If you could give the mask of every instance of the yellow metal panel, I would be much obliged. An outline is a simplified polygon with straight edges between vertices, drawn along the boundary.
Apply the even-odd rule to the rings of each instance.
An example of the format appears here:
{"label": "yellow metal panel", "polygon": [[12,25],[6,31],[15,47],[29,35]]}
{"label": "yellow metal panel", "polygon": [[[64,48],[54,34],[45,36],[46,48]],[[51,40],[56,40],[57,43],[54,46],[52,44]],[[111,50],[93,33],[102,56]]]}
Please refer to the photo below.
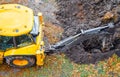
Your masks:
{"label": "yellow metal panel", "polygon": [[[41,33],[37,36],[36,41],[37,45],[40,46],[42,45],[40,44],[44,41],[43,40],[44,35],[43,30],[44,25],[42,13],[38,13],[40,25],[39,23],[40,28],[39,26],[39,33]],[[43,44],[42,46],[44,46]],[[40,50],[40,47],[39,48]]]}
{"label": "yellow metal panel", "polygon": [[36,63],[39,67],[40,66],[44,64],[44,57],[45,59],[44,50],[44,43],[43,38],[44,36],[43,31],[43,27],[44,25],[42,13],[38,13],[40,25],[39,23],[40,28],[39,26],[39,32],[40,32],[36,39],[36,43],[38,47],[39,50],[36,51]]}
{"label": "yellow metal panel", "polygon": [[44,64],[44,60],[45,56],[44,54],[44,50],[39,51],[41,50],[37,50],[36,55],[36,63],[39,67],[40,66]]}
{"label": "yellow metal panel", "polygon": [[7,36],[16,36],[24,34],[26,34],[32,30],[33,24],[33,13],[32,9],[26,7],[21,5],[15,4],[3,4],[5,5],[0,5],[0,35]]}
{"label": "yellow metal panel", "polygon": [[36,53],[37,48],[38,50],[38,46],[34,44],[32,45],[31,45],[19,48],[7,50],[4,55],[6,58],[6,56],[17,55],[35,55]]}
{"label": "yellow metal panel", "polygon": [[4,63],[3,62],[3,59],[4,51],[1,51],[0,49],[0,64]]}

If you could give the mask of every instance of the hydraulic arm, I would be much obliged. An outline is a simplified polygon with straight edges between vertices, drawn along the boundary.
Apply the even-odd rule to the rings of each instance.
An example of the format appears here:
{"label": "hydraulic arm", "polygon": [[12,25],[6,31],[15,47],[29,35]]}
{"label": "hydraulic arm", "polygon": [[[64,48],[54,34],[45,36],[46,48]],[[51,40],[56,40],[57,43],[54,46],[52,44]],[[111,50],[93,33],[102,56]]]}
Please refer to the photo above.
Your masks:
{"label": "hydraulic arm", "polygon": [[58,49],[58,51],[62,50],[63,51],[67,49],[72,47],[74,45],[81,42],[79,41],[82,41],[81,38],[86,38],[84,36],[92,35],[97,34],[97,35],[100,34],[111,34],[105,30],[111,28],[114,28],[114,24],[112,23],[107,24],[106,26],[100,27],[95,28],[86,30],[81,30],[81,32],[73,36],[71,36],[65,39],[60,41],[53,45],[50,45],[50,46],[49,50],[52,51],[57,51]]}

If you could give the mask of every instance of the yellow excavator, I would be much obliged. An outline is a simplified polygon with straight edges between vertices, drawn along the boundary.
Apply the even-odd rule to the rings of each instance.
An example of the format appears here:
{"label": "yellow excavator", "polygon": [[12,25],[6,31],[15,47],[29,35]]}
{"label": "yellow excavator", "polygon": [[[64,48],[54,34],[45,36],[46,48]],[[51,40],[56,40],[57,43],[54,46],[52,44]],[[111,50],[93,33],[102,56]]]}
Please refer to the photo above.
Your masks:
{"label": "yellow excavator", "polygon": [[[43,28],[44,24],[43,20],[42,13],[38,13],[38,15],[36,16],[34,16],[33,10],[25,6],[17,4],[2,4],[4,5],[0,5],[0,63],[6,62],[9,65],[13,67],[23,68],[26,67],[30,67],[36,64],[36,65],[40,66],[44,64],[45,52],[45,48],[43,38],[44,37],[43,32]],[[50,44],[49,49],[46,49],[46,52],[57,51],[61,50],[62,51],[63,51],[68,48],[73,47],[71,46],[80,42],[81,36],[92,35],[100,33],[99,34],[105,33],[108,34],[108,32],[104,32],[105,30],[106,29],[115,27],[113,23],[109,23],[108,25],[101,27],[99,27],[87,30],[81,30],[80,33],[77,34],[73,36],[71,36],[61,41],[56,43],[57,44],[51,45]]]}
{"label": "yellow excavator", "polygon": [[17,67],[26,67],[33,66],[35,64],[39,65],[43,65],[43,61],[45,56],[44,55],[44,48],[43,35],[42,28],[44,25],[42,15],[42,13],[38,13],[38,16],[34,16],[32,9],[26,7],[21,5],[15,4],[3,4],[5,5],[0,5],[0,61],[2,64],[4,58],[6,62],[6,63],[10,65],[10,66]]}

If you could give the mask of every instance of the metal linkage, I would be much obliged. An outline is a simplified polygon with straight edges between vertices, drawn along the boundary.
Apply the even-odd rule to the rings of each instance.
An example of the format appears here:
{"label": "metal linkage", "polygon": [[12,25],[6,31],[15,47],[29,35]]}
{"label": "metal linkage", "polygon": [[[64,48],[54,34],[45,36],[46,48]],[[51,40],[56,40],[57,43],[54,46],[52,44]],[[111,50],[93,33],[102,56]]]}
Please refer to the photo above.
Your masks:
{"label": "metal linkage", "polygon": [[81,39],[79,37],[81,36],[82,38],[82,35],[89,35],[98,34],[99,36],[99,33],[104,33],[102,34],[109,33],[104,30],[111,28],[114,28],[114,24],[113,23],[109,23],[107,26],[99,27],[91,29],[85,30],[81,30],[81,32],[73,36],[71,36],[63,40],[60,40],[62,41],[55,43],[57,44],[51,45],[50,46],[49,50],[53,50],[51,51],[57,50],[66,49],[64,48],[73,47],[71,45],[77,44],[74,42],[78,42],[79,40],[79,43]]}

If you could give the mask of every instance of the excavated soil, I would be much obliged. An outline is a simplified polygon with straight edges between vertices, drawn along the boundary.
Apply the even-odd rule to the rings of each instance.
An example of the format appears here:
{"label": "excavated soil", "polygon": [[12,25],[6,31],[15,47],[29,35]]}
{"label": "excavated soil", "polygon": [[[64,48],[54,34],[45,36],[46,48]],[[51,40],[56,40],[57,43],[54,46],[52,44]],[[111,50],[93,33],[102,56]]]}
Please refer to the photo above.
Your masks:
{"label": "excavated soil", "polygon": [[[59,11],[57,12],[56,13],[57,18],[60,22],[65,30],[63,38],[65,38],[69,36],[73,35],[79,32],[80,29],[87,29],[96,27],[101,26],[108,23],[112,21],[112,22],[117,23],[114,25],[118,27],[115,28],[108,31],[112,33],[111,35],[92,35],[87,37],[87,40],[86,38],[80,39],[83,40],[83,39],[85,40],[77,45],[73,45],[73,47],[67,50],[65,53],[69,59],[77,63],[88,63],[86,64],[92,63],[96,63],[99,61],[107,59],[115,53],[119,56],[120,56],[120,49],[119,51],[120,43],[120,39],[119,34],[120,36],[120,29],[119,27],[120,23],[117,21],[119,21],[120,13],[120,0],[57,0],[58,5],[59,7]],[[109,12],[114,15],[112,19],[111,17],[109,20],[104,19],[104,15],[108,12]],[[105,39],[106,41],[103,40]],[[104,44],[106,45],[103,45]],[[106,47],[103,47],[104,46]]]}
{"label": "excavated soil", "polygon": [[[22,4],[31,8],[34,10],[35,15],[37,15],[38,12],[42,12],[44,16],[45,22],[46,23],[44,31],[47,38],[50,43],[54,43],[60,40],[63,29],[62,30],[59,26],[63,27],[64,29],[63,37],[62,39],[66,38],[69,36],[77,34],[79,31],[80,33],[80,29],[88,29],[96,27],[101,26],[110,22],[111,21],[115,22],[115,23],[120,20],[119,19],[120,17],[120,0],[11,0],[2,0],[0,3],[0,4],[7,3],[17,3]],[[84,39],[84,41],[79,43],[77,44],[79,45],[73,45],[73,47],[69,49],[65,52],[66,56],[71,60],[77,63],[88,63],[86,64],[93,63],[97,63],[97,62],[108,58],[114,54],[115,52],[119,57],[120,55],[119,49],[120,45],[120,28],[118,27],[113,30],[109,30],[114,34],[110,35],[93,35],[86,37],[90,39]],[[110,20],[104,20],[104,15],[109,12],[115,16]],[[107,48],[103,48],[103,42],[104,38],[106,40],[105,43],[105,47]],[[120,24],[119,22],[115,26],[119,26]],[[83,40],[82,38],[81,40]],[[108,17],[109,19],[109,16]]]}

